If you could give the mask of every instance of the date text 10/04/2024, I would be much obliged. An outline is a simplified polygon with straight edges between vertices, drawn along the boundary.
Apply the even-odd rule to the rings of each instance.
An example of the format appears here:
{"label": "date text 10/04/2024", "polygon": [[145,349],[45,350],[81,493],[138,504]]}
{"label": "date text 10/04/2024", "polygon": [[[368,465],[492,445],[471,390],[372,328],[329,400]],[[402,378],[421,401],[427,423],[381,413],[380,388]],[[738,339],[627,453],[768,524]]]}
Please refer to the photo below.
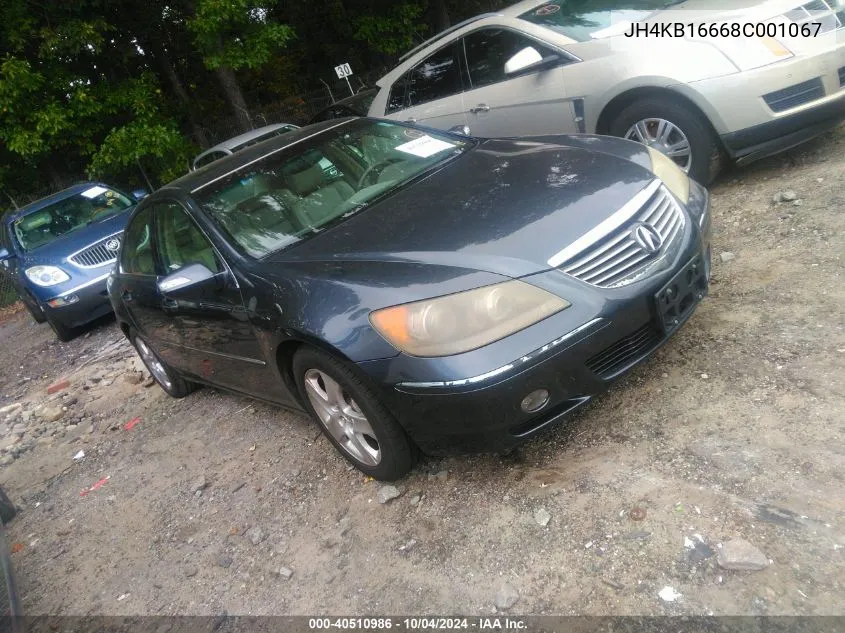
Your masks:
{"label": "date text 10/04/2024", "polygon": [[376,617],[374,618],[310,618],[308,623],[309,629],[316,630],[344,629],[349,630],[386,630],[393,629],[418,630],[525,630],[527,626],[524,620],[516,618],[486,617],[467,618],[461,617],[456,618],[448,617],[406,617],[402,618]]}

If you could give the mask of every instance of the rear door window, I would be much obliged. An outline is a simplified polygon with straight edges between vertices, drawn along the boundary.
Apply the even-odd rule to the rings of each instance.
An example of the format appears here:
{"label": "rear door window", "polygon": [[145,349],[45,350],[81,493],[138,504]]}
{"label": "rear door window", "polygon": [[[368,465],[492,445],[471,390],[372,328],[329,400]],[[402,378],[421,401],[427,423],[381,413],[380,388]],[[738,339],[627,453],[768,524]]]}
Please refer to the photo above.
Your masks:
{"label": "rear door window", "polygon": [[138,212],[132,220],[124,233],[120,266],[121,272],[128,274],[143,275],[155,275],[156,271],[152,242],[152,213],[151,208],[147,207]]}
{"label": "rear door window", "polygon": [[411,107],[452,96],[461,93],[463,88],[461,78],[458,50],[458,41],[456,41],[431,55],[415,67],[408,73],[407,86],[407,102]]}

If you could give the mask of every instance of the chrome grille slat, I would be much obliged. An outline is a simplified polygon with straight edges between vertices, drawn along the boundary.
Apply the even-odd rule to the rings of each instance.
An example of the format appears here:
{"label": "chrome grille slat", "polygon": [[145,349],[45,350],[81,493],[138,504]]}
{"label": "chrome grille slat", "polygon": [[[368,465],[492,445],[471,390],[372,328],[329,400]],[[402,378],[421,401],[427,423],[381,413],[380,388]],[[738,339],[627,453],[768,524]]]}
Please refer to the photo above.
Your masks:
{"label": "chrome grille slat", "polygon": [[621,233],[611,241],[594,251],[590,251],[585,257],[575,261],[567,267],[568,270],[572,269],[573,270],[590,263],[594,258],[599,256],[620,242],[626,239],[627,236],[623,233]]}
{"label": "chrome grille slat", "polygon": [[622,278],[627,274],[633,272],[640,263],[649,258],[649,254],[643,253],[642,254],[627,262],[623,262],[622,267],[618,266],[611,270],[606,274],[590,282],[600,286],[611,283]]}
{"label": "chrome grille slat", "polygon": [[632,230],[636,224],[645,224],[659,234],[662,241],[661,251],[676,238],[685,224],[685,217],[679,204],[665,186],[660,184],[648,198],[642,201],[640,209],[632,214],[626,222],[561,263],[558,267],[569,275],[592,285],[603,287],[623,285],[632,281],[638,271],[660,255],[658,253],[647,253],[633,238]]}
{"label": "chrome grille slat", "polygon": [[[620,257],[623,252],[627,250],[639,250],[636,246],[626,239],[617,247],[597,260],[592,260],[586,265],[574,270],[572,274],[580,275],[585,275],[585,276],[597,267],[616,257]],[[623,235],[622,238],[627,237]]]}
{"label": "chrome grille slat", "polygon": [[80,268],[95,268],[111,264],[116,261],[117,254],[117,250],[111,250],[106,247],[106,244],[117,238],[118,244],[122,237],[122,232],[108,236],[74,253],[68,257],[68,261]]}

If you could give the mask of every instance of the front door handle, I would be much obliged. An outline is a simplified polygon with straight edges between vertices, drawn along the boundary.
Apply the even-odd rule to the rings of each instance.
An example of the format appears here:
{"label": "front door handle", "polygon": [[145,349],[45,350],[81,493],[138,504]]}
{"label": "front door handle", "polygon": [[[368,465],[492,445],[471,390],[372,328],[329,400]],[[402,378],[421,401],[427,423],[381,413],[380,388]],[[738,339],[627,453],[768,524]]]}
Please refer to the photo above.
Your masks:
{"label": "front door handle", "polygon": [[416,123],[417,121],[417,119],[413,117],[411,117],[405,120],[406,123]]}
{"label": "front door handle", "polygon": [[483,112],[489,112],[490,108],[487,104],[482,103],[472,108],[470,108],[470,112],[475,114]]}
{"label": "front door handle", "polygon": [[124,290],[121,294],[121,298],[126,302],[131,302],[134,300],[134,296],[130,290]]}
{"label": "front door handle", "polygon": [[170,298],[166,297],[162,299],[162,304],[164,308],[173,309],[178,308],[179,304],[177,300]]}

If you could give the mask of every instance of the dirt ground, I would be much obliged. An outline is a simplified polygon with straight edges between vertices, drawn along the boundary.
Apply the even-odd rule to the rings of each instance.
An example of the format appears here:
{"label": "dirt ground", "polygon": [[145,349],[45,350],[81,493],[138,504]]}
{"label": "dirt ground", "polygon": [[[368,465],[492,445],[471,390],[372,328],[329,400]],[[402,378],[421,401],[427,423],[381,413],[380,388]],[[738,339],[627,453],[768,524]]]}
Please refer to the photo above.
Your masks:
{"label": "dirt ground", "polygon": [[[19,313],[0,323],[0,405],[22,403],[0,426],[3,455],[0,482],[22,510],[9,527],[23,605],[29,614],[489,614],[518,598],[510,614],[841,614],[845,608],[845,278],[845,127],[821,139],[746,169],[726,174],[713,189],[714,267],[712,291],[695,315],[662,350],[571,421],[509,455],[426,459],[398,485],[403,495],[385,504],[378,503],[379,482],[367,481],[343,461],[305,417],[207,388],[177,402],[151,386],[112,321],[67,344],[57,343],[49,330]],[[720,545],[741,537],[763,552],[770,564],[763,571],[732,571],[719,566]],[[49,397],[46,387],[65,377],[71,385]],[[792,190],[797,200],[774,202],[775,195]]]}

